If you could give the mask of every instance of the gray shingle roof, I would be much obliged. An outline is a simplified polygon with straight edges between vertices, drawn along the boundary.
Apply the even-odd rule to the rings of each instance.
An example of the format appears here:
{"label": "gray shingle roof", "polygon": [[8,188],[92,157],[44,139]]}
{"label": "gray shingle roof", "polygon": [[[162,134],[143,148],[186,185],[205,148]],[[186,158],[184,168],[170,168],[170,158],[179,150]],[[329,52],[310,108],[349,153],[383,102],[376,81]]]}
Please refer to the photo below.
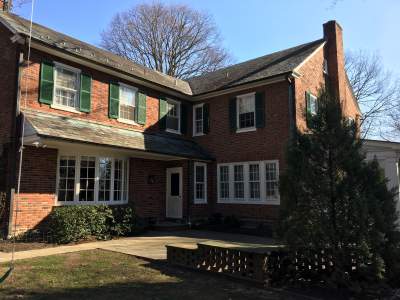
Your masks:
{"label": "gray shingle roof", "polygon": [[[169,76],[140,65],[112,53],[91,45],[50,29],[38,24],[33,23],[33,39],[80,57],[115,69],[126,73],[130,75],[170,89],[186,95],[197,95],[228,88],[255,81],[264,79],[293,71],[302,62],[316,49],[325,41],[319,40],[267,55],[237,64],[200,76],[191,78],[186,81]],[[13,30],[18,33],[25,36],[29,35],[29,21],[13,14],[0,12],[0,21]]]}
{"label": "gray shingle roof", "polygon": [[[72,54],[125,72],[136,77],[138,77],[187,95],[191,95],[190,85],[187,82],[164,74],[135,63],[112,53],[73,38],[45,27],[37,23],[33,23],[32,34],[32,38],[39,41],[68,52]],[[0,11],[0,21],[4,22],[16,32],[27,37],[29,33],[30,21],[13,14]]]}
{"label": "gray shingle roof", "polygon": [[287,73],[292,71],[320,46],[324,43],[323,39],[315,41],[277,52],[260,57],[224,68],[210,73],[188,79],[192,92],[195,95],[201,94],[212,91],[225,89],[247,83]]}
{"label": "gray shingle roof", "polygon": [[167,136],[159,134],[151,134],[108,126],[68,117],[39,112],[31,110],[24,110],[27,121],[26,135],[36,135],[43,138],[52,138],[70,141],[100,145],[109,146],[126,149],[130,149],[152,153],[161,154],[179,157],[194,158],[204,160],[212,160],[211,156],[197,144],[191,141]]}

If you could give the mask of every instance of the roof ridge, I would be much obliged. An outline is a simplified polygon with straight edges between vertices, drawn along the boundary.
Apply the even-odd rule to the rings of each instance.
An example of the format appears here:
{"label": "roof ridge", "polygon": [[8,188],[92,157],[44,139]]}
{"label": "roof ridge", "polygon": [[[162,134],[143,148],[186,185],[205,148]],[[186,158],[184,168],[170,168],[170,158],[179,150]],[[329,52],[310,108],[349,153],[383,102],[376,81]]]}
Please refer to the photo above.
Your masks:
{"label": "roof ridge", "polygon": [[305,43],[295,46],[288,48],[283,49],[276,51],[260,56],[250,59],[234,64],[225,67],[212,71],[208,72],[204,74],[188,78],[187,80],[189,81],[203,77],[216,72],[220,72],[222,71],[233,67],[242,65],[258,60],[274,55],[278,54],[282,52],[289,51],[298,48],[302,48],[300,49],[304,50],[304,48],[310,47],[316,44],[323,42],[325,40],[322,38],[309,42]]}

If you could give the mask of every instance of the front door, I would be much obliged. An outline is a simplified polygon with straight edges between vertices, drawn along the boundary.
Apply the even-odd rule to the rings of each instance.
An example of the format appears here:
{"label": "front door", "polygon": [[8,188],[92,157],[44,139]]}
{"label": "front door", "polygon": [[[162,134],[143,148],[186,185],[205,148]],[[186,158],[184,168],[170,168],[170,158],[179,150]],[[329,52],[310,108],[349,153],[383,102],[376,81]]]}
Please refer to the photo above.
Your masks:
{"label": "front door", "polygon": [[182,197],[182,168],[181,167],[177,168],[167,168],[167,180],[166,203],[166,218],[175,218],[177,219],[182,218],[182,208],[183,204]]}

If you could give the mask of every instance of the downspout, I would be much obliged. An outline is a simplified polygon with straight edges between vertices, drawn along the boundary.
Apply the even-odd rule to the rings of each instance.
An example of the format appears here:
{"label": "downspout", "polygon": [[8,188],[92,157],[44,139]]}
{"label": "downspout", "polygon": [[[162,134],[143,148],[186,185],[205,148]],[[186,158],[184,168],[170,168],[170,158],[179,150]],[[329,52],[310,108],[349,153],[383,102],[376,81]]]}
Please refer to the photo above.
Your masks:
{"label": "downspout", "polygon": [[295,77],[291,74],[287,76],[288,86],[288,98],[289,118],[289,141],[292,141],[296,133],[296,127],[297,129],[296,122],[296,116],[295,95]]}
{"label": "downspout", "polygon": [[188,162],[188,170],[187,181],[188,179],[187,186],[187,223],[189,227],[190,230],[191,228],[191,219],[190,210],[193,197],[192,192],[193,191],[192,186],[193,182],[192,178],[193,170],[193,160],[189,159]]}
{"label": "downspout", "polygon": [[[21,130],[20,125],[20,110],[21,84],[21,80],[23,71],[24,57],[24,53],[21,48],[21,45],[19,44],[16,50],[16,65],[15,90],[13,110],[12,114],[13,114],[11,130],[12,133],[11,140],[10,150],[8,156],[7,173],[9,173],[6,188],[7,194],[7,198],[9,203],[8,212],[8,216],[7,237],[10,237],[12,232],[13,216],[13,205],[16,180],[17,165],[18,141],[20,141]],[[20,39],[16,42],[20,43]],[[24,45],[24,41],[21,43]]]}

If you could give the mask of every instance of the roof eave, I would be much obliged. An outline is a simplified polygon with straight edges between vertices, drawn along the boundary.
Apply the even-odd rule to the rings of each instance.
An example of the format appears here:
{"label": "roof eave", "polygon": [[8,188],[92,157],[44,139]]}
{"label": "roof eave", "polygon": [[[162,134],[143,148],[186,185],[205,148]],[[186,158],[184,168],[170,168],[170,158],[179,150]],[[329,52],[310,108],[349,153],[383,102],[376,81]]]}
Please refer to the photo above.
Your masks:
{"label": "roof eave", "polygon": [[191,94],[187,94],[165,86],[160,84],[155,83],[128,73],[122,70],[113,68],[104,64],[90,60],[68,52],[62,49],[46,44],[39,40],[33,39],[31,43],[32,48],[43,52],[49,54],[71,61],[75,62],[79,64],[105,73],[120,78],[124,79],[133,83],[139,84],[144,86],[161,92],[171,96],[190,101],[191,99]]}

